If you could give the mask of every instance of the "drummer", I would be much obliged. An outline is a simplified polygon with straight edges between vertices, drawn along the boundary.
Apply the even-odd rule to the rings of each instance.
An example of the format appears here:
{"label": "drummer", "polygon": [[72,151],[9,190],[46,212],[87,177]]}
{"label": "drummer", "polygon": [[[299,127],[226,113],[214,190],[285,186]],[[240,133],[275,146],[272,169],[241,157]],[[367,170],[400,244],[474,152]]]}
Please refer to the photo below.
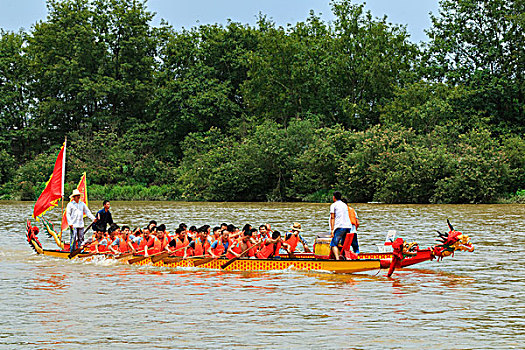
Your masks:
{"label": "drummer", "polygon": [[283,243],[283,247],[289,254],[293,254],[299,242],[302,244],[305,252],[310,252],[307,242],[299,233],[303,231],[300,223],[296,222],[290,227],[290,231],[286,235]]}

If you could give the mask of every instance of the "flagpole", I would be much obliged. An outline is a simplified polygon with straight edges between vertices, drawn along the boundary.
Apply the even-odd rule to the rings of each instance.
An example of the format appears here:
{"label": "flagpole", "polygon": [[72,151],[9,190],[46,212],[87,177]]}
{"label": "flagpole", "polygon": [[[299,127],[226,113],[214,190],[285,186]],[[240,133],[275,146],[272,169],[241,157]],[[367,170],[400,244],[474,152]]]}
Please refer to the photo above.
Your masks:
{"label": "flagpole", "polygon": [[[64,212],[64,197],[65,187],[64,189],[65,183],[65,172],[66,154],[67,140],[67,136],[65,137],[64,148],[63,162],[62,175],[62,183],[61,210],[61,217],[63,216]],[[62,232],[61,228],[59,231],[59,236],[61,241]]]}

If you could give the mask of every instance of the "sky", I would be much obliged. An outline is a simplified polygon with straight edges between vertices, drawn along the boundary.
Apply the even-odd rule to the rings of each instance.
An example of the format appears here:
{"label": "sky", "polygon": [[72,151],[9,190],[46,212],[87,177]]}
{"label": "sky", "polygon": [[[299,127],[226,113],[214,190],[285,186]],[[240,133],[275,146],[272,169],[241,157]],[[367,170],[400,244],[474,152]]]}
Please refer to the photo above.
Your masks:
{"label": "sky", "polygon": [[[245,24],[254,25],[259,12],[265,14],[278,25],[294,24],[307,18],[311,9],[317,14],[321,14],[322,19],[329,21],[333,19],[328,0],[189,0],[147,0],[147,8],[156,14],[152,25],[159,25],[161,17],[177,29],[190,28],[200,24],[227,23],[228,19]],[[366,9],[371,11],[374,17],[382,17],[386,14],[389,22],[406,25],[412,41],[417,42],[428,40],[424,30],[429,28],[431,24],[429,13],[438,14],[438,0],[367,0]],[[27,31],[38,21],[46,19],[47,9],[45,0],[0,0],[0,28],[11,31],[17,31],[22,28]],[[354,0],[355,3],[364,2]]]}

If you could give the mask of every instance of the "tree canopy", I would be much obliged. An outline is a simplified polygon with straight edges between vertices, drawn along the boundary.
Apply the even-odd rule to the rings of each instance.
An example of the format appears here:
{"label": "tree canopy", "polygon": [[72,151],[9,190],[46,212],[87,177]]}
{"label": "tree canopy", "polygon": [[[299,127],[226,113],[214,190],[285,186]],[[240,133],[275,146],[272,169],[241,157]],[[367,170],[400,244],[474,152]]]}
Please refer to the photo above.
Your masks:
{"label": "tree canopy", "polygon": [[[121,199],[146,199],[312,201],[326,201],[334,188],[345,191],[351,201],[379,201],[391,203],[472,203],[496,201],[525,189],[525,81],[525,3],[520,0],[441,0],[439,13],[433,15],[427,43],[413,43],[405,26],[390,23],[387,17],[375,18],[362,5],[346,0],[332,1],[333,22],[325,22],[313,11],[301,22],[279,27],[262,13],[254,26],[234,22],[200,26],[178,31],[165,22],[156,27],[151,24],[154,17],[145,0],[48,0],[48,19],[37,23],[27,32],[0,31],[0,159],[5,166],[0,171],[0,198],[34,199],[46,181],[56,152],[66,136],[69,140],[68,181],[74,184],[81,173],[87,171],[90,184],[100,190],[100,197],[114,195]],[[127,188],[118,194],[114,188]],[[156,188],[149,192],[135,189]]]}

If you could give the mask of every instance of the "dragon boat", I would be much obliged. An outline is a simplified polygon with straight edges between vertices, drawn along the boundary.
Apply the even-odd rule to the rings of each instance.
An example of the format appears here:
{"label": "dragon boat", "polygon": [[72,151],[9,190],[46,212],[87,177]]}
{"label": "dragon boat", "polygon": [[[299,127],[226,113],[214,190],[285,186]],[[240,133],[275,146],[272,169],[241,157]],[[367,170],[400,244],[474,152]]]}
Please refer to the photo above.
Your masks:
{"label": "dragon boat", "polygon": [[[313,253],[296,253],[291,256],[284,254],[268,259],[239,258],[230,260],[225,258],[195,257],[186,258],[167,256],[158,259],[154,256],[146,257],[139,255],[128,254],[120,256],[107,253],[101,253],[81,252],[72,259],[83,259],[87,261],[100,258],[111,259],[117,259],[120,263],[144,266],[150,266],[170,268],[187,267],[196,267],[200,269],[215,269],[229,271],[264,271],[293,269],[303,271],[324,271],[334,273],[352,273],[384,269],[388,269],[388,277],[397,269],[436,259],[438,261],[448,256],[453,256],[456,251],[467,251],[472,252],[474,248],[468,236],[454,229],[447,219],[450,231],[443,234],[438,231],[438,244],[421,250],[417,243],[409,243],[400,238],[395,239],[390,245],[391,252],[385,252],[352,254],[345,260],[335,260],[331,258],[329,244],[330,240],[326,237],[316,237]],[[49,236],[54,238],[60,249],[44,249],[37,236],[39,229],[27,221],[27,240],[29,244],[37,254],[66,259],[70,258],[69,244],[61,241],[61,237],[54,232],[50,224],[44,221],[44,226]]]}
{"label": "dragon boat", "polygon": [[[27,240],[29,244],[37,254],[68,259],[72,258],[89,260],[99,258],[115,259],[123,263],[173,268],[180,267],[197,267],[207,269],[218,269],[230,271],[260,271],[294,269],[308,271],[326,271],[336,273],[351,273],[389,268],[388,276],[392,275],[395,269],[404,267],[435,259],[440,260],[444,257],[453,255],[456,250],[473,251],[473,247],[468,236],[454,229],[448,220],[449,232],[444,234],[438,232],[439,236],[437,240],[440,244],[424,249],[420,249],[418,243],[409,243],[400,238],[390,241],[390,252],[352,254],[349,250],[342,249],[344,260],[335,260],[331,258],[330,239],[325,237],[317,237],[314,246],[314,253],[298,253],[287,255],[279,255],[270,259],[260,259],[236,258],[228,260],[224,258],[197,257],[183,258],[170,256],[165,251],[159,256],[144,257],[127,254],[117,256],[107,253],[100,254],[80,251],[70,252],[69,245],[62,240],[62,233],[68,226],[67,217],[63,209],[64,201],[64,188],[67,138],[63,144],[58,154],[53,171],[45,187],[34,206],[33,213],[33,218],[40,218],[49,236],[53,238],[59,249],[44,249],[37,236],[39,229],[27,220]],[[57,206],[59,201],[62,203],[62,220],[58,233],[54,231],[51,223],[45,219],[44,213]],[[87,204],[87,180],[84,172],[77,187],[82,201]]]}

